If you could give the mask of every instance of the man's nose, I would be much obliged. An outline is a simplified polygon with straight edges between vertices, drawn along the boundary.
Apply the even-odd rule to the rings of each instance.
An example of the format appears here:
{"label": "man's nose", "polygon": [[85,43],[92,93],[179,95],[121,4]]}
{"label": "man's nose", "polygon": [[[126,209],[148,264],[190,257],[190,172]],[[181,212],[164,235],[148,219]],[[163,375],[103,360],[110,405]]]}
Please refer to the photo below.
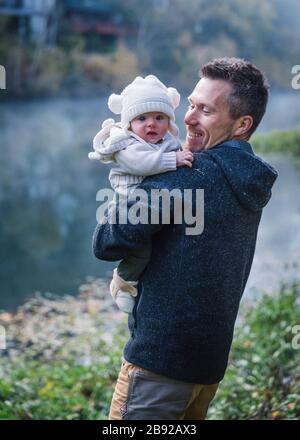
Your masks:
{"label": "man's nose", "polygon": [[195,109],[188,109],[188,110],[185,115],[184,119],[184,123],[187,125],[196,125],[198,122]]}

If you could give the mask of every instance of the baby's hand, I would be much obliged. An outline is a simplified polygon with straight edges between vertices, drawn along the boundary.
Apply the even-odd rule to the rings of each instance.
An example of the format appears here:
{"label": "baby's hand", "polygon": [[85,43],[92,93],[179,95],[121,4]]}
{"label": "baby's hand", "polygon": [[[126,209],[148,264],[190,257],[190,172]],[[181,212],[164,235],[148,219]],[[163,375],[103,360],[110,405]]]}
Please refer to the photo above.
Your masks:
{"label": "baby's hand", "polygon": [[101,156],[99,152],[96,151],[88,153],[88,158],[91,160],[99,161],[101,160]]}
{"label": "baby's hand", "polygon": [[189,151],[180,151],[176,152],[176,165],[177,167],[182,166],[187,166],[192,167],[193,157],[193,153]]}
{"label": "baby's hand", "polygon": [[113,145],[124,140],[126,140],[130,138],[130,136],[128,132],[127,132],[123,129],[122,128],[115,125],[111,128],[109,138],[104,142],[104,146],[108,146]]}

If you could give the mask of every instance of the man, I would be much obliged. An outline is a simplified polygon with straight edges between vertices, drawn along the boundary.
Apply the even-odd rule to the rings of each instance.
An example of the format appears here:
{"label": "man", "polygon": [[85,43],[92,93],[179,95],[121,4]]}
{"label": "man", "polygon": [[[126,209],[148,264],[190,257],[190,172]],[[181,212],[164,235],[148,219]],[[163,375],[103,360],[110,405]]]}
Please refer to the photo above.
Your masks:
{"label": "man", "polygon": [[189,98],[190,105],[185,117],[187,129],[186,147],[194,153],[193,168],[187,167],[145,179],[139,187],[150,194],[152,188],[169,190],[204,189],[204,229],[200,235],[186,235],[185,223],[157,224],[98,224],[93,241],[95,256],[105,260],[119,260],[141,246],[145,240],[152,240],[152,257],[139,282],[138,293],[133,313],[129,318],[130,337],[124,349],[124,359],[111,405],[109,419],[161,419],[166,420],[189,419],[204,419],[209,405],[225,372],[240,300],[249,274],[254,254],[257,232],[263,208],[270,198],[272,186],[277,176],[276,171],[264,161],[255,155],[247,141],[258,125],[265,111],[268,97],[268,86],[262,73],[250,63],[240,59],[222,58],[210,62],[201,69],[201,78]]}

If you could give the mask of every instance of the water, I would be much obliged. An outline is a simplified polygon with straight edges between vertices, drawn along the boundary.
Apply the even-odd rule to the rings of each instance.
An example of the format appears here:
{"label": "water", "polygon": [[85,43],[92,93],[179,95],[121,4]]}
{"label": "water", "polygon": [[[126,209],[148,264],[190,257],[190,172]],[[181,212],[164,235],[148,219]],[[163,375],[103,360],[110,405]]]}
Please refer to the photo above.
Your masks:
{"label": "water", "polygon": [[[95,216],[98,205],[95,199],[97,190],[108,185],[108,167],[90,162],[86,157],[91,145],[91,140],[104,118],[111,116],[106,105],[106,98],[98,99],[61,99],[52,101],[0,104],[0,115],[1,145],[0,150],[1,166],[0,183],[0,309],[14,310],[36,291],[51,292],[58,294],[76,294],[79,285],[85,282],[87,276],[109,277],[114,264],[96,260],[91,251],[91,238],[96,222]],[[257,250],[245,296],[250,297],[257,291],[275,289],[281,279],[298,278],[298,268],[293,264],[299,260],[300,238],[299,226],[300,222],[300,162],[285,155],[278,155],[267,158],[279,171],[279,177],[274,187],[272,200],[264,211],[258,238]],[[292,120],[296,124],[299,113],[294,94],[289,94],[289,106],[280,94],[267,116],[260,130],[265,131],[275,127],[271,120],[276,120],[276,127],[288,128]],[[185,111],[185,101],[178,112],[178,122]],[[293,116],[287,117],[282,108],[294,110]],[[179,124],[183,134],[184,130],[183,124]]]}
{"label": "water", "polygon": [[251,298],[254,296],[261,295],[262,291],[269,293],[276,291],[280,283],[290,283],[300,280],[300,272],[299,268],[300,256],[300,199],[299,195],[300,185],[300,158],[294,158],[283,154],[281,155],[269,155],[264,157],[278,170],[278,178],[274,184],[272,198],[264,210],[263,213],[258,233],[256,251],[250,275],[244,295],[245,298]]}

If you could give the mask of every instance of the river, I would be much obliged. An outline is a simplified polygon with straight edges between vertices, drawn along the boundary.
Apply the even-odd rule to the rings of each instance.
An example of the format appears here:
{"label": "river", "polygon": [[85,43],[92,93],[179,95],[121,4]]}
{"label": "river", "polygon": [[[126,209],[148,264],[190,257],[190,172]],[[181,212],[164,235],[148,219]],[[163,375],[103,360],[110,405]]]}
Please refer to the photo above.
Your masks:
{"label": "river", "polygon": [[[26,102],[0,103],[1,157],[0,222],[0,254],[1,258],[0,279],[0,309],[13,311],[36,291],[75,295],[80,284],[85,282],[87,277],[109,277],[114,264],[97,261],[91,251],[91,238],[96,222],[95,212],[98,206],[95,197],[97,190],[108,186],[108,167],[89,162],[87,155],[91,147],[91,140],[104,118],[111,116],[106,108],[106,99],[61,99]],[[265,158],[279,170],[279,177],[274,187],[272,199],[264,211],[258,235],[257,247],[252,269],[245,293],[245,298],[251,298],[258,293],[275,291],[281,281],[297,279],[300,273],[296,263],[300,260],[300,161],[282,153]],[[259,131],[268,131],[275,128],[289,128],[299,123],[300,103],[295,94],[285,95],[275,94],[271,101],[269,109]],[[178,122],[185,112],[185,102],[178,110]],[[182,123],[180,129],[184,134],[184,128]]]}

